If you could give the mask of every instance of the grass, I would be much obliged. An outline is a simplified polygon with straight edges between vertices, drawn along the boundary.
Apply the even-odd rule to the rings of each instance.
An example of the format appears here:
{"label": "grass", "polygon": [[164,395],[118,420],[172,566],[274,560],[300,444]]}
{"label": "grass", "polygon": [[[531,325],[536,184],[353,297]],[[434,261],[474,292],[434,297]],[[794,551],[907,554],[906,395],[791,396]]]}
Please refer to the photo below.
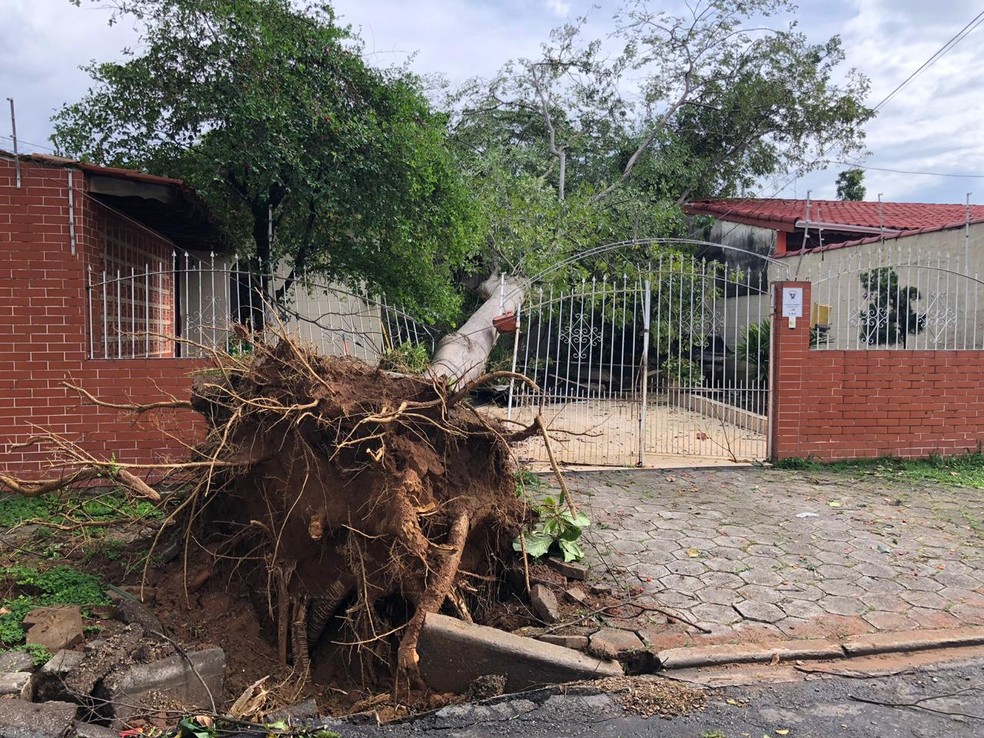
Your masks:
{"label": "grass", "polygon": [[952,456],[934,455],[926,459],[904,459],[892,458],[864,459],[824,463],[809,459],[795,458],[774,463],[775,468],[874,475],[903,480],[922,481],[984,489],[984,454],[977,452]]}
{"label": "grass", "polygon": [[0,530],[37,522],[48,522],[62,525],[83,522],[136,519],[152,520],[163,517],[163,511],[149,501],[134,499],[121,490],[109,489],[68,497],[49,495],[31,497],[9,494],[0,494]]}
{"label": "grass", "polygon": [[23,647],[25,634],[22,625],[23,617],[36,608],[51,605],[72,605],[87,606],[109,604],[104,589],[97,578],[68,566],[61,565],[45,570],[23,565],[15,565],[0,568],[0,579],[10,583],[13,593],[0,603],[0,646],[7,648]]}

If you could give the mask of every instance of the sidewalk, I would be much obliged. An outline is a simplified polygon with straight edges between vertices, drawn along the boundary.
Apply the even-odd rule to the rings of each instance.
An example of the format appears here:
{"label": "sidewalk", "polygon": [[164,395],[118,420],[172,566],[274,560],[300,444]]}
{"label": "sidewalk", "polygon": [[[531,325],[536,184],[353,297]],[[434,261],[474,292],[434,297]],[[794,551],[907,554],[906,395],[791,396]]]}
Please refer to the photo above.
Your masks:
{"label": "sidewalk", "polygon": [[670,621],[658,612],[625,608],[629,618],[614,619],[610,625],[637,631],[651,648],[825,638],[836,640],[859,634],[984,625],[984,493],[978,490],[867,476],[745,468],[733,469],[568,471],[567,478],[576,499],[594,523],[586,531],[584,548],[592,579],[634,596],[639,604],[657,605],[709,630],[709,635]]}

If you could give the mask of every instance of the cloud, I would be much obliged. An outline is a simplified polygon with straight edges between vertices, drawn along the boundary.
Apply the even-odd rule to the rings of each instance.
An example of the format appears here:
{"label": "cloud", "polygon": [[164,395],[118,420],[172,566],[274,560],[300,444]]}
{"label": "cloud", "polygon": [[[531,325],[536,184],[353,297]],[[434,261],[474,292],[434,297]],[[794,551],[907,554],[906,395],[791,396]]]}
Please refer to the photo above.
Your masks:
{"label": "cloud", "polygon": [[562,18],[568,16],[571,9],[570,4],[561,0],[544,0],[545,4],[550,11],[555,15]]}

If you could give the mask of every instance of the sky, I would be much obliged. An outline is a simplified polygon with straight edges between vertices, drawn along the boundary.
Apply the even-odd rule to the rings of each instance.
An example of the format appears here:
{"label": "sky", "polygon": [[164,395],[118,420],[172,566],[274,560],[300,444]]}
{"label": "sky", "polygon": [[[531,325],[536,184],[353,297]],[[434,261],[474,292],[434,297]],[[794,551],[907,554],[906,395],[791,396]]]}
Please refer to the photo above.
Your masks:
{"label": "sky", "polygon": [[[868,156],[858,161],[866,168],[867,199],[915,202],[964,202],[969,192],[973,203],[984,203],[984,23],[887,102],[867,128]],[[609,31],[618,0],[335,0],[333,4],[342,22],[351,24],[363,39],[368,61],[385,67],[412,58],[413,69],[421,74],[444,73],[453,84],[475,76],[492,76],[508,59],[534,56],[552,28],[585,14],[599,38]],[[89,78],[79,67],[89,61],[121,59],[122,48],[137,45],[136,33],[125,23],[108,26],[109,9],[86,2],[78,9],[67,0],[0,0],[0,149],[12,149],[8,97],[15,98],[20,151],[45,151],[50,145],[50,115],[62,105],[84,96]],[[880,101],[984,10],[984,0],[803,0],[795,17],[801,30],[817,43],[839,33],[843,40],[848,63],[871,78],[870,106]],[[836,174],[846,166],[835,164],[828,170],[797,179],[792,174],[758,184],[758,196],[834,198]],[[680,0],[654,0],[650,5],[668,7]]]}

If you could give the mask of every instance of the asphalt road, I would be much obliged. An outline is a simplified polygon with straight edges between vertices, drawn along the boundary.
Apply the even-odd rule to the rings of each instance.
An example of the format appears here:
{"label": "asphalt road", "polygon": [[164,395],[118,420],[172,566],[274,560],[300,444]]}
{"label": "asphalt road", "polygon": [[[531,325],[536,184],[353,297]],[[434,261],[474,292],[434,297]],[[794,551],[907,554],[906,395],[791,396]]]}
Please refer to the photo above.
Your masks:
{"label": "asphalt road", "polygon": [[[658,736],[669,738],[893,738],[984,737],[984,657],[971,660],[904,669],[887,677],[854,672],[851,676],[825,676],[775,684],[763,683],[712,689],[706,708],[686,716],[672,718],[644,717],[626,712],[609,694],[573,695],[538,693],[517,696],[497,703],[454,706],[405,724],[379,727],[345,725],[333,727],[344,736],[385,736],[391,738],[422,736],[473,738],[497,736],[623,738]],[[863,703],[856,698],[884,704]]]}

